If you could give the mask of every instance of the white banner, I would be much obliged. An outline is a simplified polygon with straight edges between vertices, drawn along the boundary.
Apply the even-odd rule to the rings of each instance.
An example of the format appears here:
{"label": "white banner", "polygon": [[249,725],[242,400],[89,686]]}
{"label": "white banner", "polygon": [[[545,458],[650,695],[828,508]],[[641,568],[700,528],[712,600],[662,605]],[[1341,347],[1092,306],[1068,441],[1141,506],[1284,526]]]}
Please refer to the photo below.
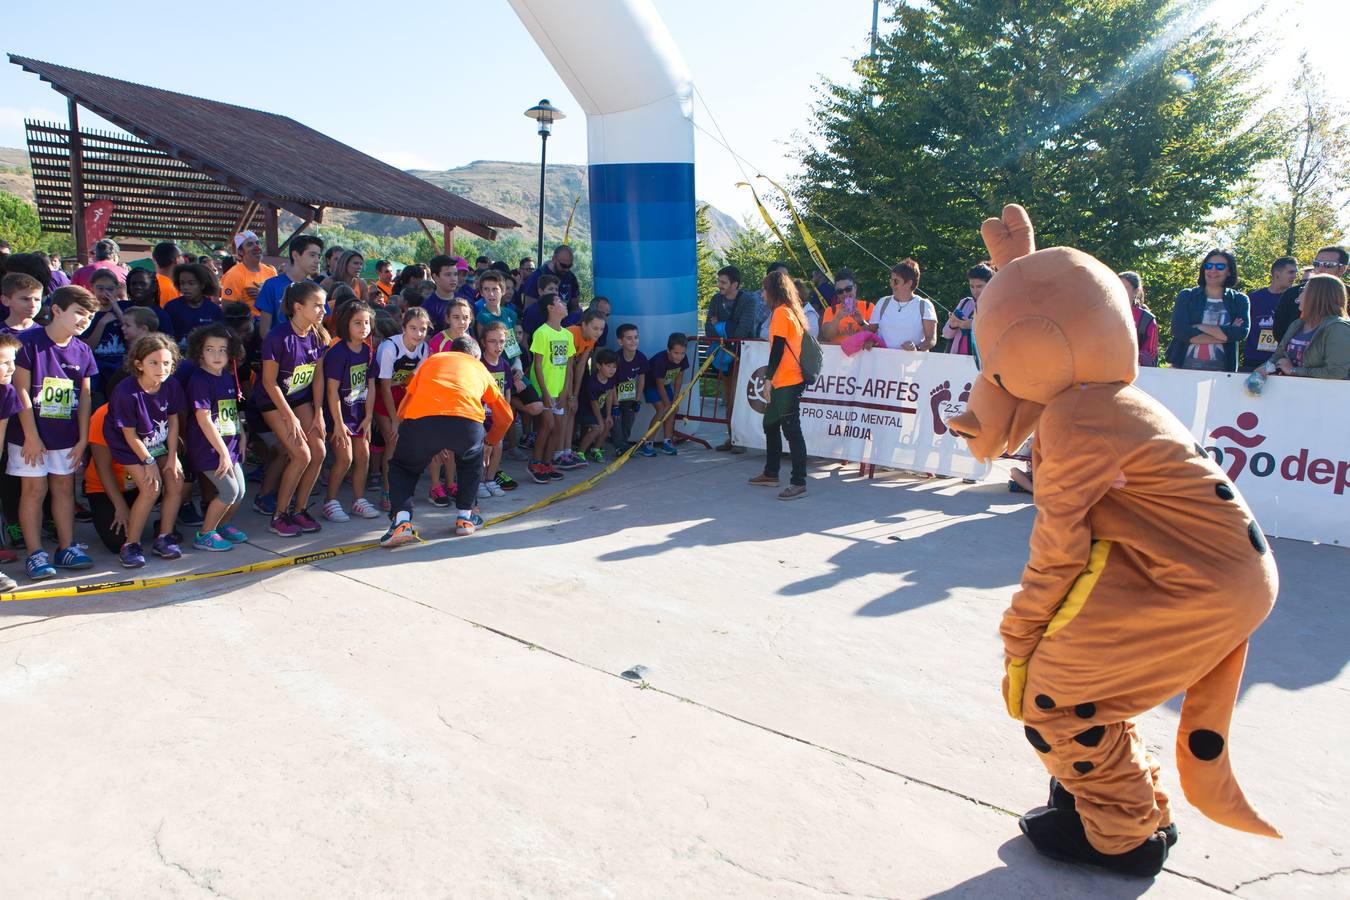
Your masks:
{"label": "white banner", "polygon": [[[1173,412],[1232,478],[1257,516],[1264,531],[1276,536],[1350,546],[1350,422],[1345,414],[1350,405],[1350,382],[1300,378],[1271,378],[1262,397],[1249,397],[1243,387],[1246,374],[1206,373],[1150,368],[1141,370],[1137,384]],[[802,426],[809,454],[816,456],[966,478],[984,479],[993,468],[974,460],[963,441],[950,434],[942,421],[964,409],[964,398],[977,373],[971,357],[893,350],[871,350],[849,358],[836,346],[825,346],[822,375],[802,399]],[[762,449],[763,376],[769,349],[765,342],[744,342],[737,388],[738,401],[733,414],[733,435],[737,444]]]}

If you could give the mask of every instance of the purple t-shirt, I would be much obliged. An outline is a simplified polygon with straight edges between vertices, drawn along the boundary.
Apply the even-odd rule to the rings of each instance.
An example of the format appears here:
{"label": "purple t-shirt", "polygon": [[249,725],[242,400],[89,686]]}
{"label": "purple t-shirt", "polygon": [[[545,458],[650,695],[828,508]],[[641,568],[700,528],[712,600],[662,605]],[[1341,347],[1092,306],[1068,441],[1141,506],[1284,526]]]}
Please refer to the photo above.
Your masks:
{"label": "purple t-shirt", "polygon": [[157,460],[171,451],[167,443],[170,418],[184,410],[184,396],[180,384],[171,377],[163,383],[158,391],[152,394],[146,392],[135,377],[126,377],[115,387],[109,400],[109,411],[104,421],[104,436],[114,461],[123,465],[143,464],[143,459],[131,449],[123,433],[122,428],[132,427],[151,455]]}
{"label": "purple t-shirt", "polygon": [[603,408],[604,395],[614,390],[618,381],[617,375],[608,381],[602,379],[598,371],[592,371],[583,379],[579,399],[579,405],[584,410],[589,411],[591,402],[596,400]]}
{"label": "purple t-shirt", "polygon": [[[356,435],[366,417],[368,394],[367,386],[374,354],[368,345],[362,344],[358,351],[353,352],[345,342],[338,342],[328,349],[324,357],[324,376],[326,380],[336,382],[343,423],[349,435]],[[326,385],[323,396],[327,396]]]}
{"label": "purple t-shirt", "polygon": [[[277,383],[291,407],[299,406],[312,400],[312,387],[317,363],[323,352],[324,348],[317,334],[311,331],[302,336],[297,334],[289,322],[283,322],[273,328],[262,342],[261,357],[263,361],[273,361],[278,364]],[[263,385],[263,380],[260,375],[255,382],[252,400],[262,410],[272,408],[272,402]]]}
{"label": "purple t-shirt", "polygon": [[73,337],[65,347],[58,346],[50,337],[44,327],[22,333],[21,347],[16,356],[17,367],[31,372],[31,399],[39,436],[47,450],[65,450],[74,447],[79,439],[78,411],[85,379],[94,377],[98,369],[89,346]]}
{"label": "purple t-shirt", "polygon": [[223,309],[219,304],[206,298],[195,308],[191,307],[184,298],[178,297],[164,305],[163,311],[172,328],[172,333],[182,347],[186,346],[188,336],[195,328],[223,320]]}
{"label": "purple t-shirt", "polygon": [[438,294],[432,293],[422,302],[422,308],[427,314],[432,324],[427,333],[431,335],[444,330],[446,326],[446,318],[450,304],[450,300],[441,298]]}
{"label": "purple t-shirt", "polygon": [[658,381],[666,384],[668,393],[672,388],[679,372],[687,370],[689,366],[687,355],[677,364],[670,362],[668,351],[663,350],[651,357],[646,384],[652,388]]}
{"label": "purple t-shirt", "polygon": [[17,337],[21,337],[22,335],[42,326],[36,324],[32,324],[26,327],[12,327],[3,322],[0,322],[0,333],[8,334]]}
{"label": "purple t-shirt", "polygon": [[1296,368],[1303,367],[1305,353],[1318,329],[1313,328],[1302,331],[1291,337],[1286,347],[1287,354],[1292,364]]}
{"label": "purple t-shirt", "polygon": [[226,369],[218,376],[199,368],[193,370],[187,389],[189,415],[185,438],[188,460],[192,469],[199,472],[214,472],[219,463],[219,455],[206,436],[197,420],[195,409],[209,410],[212,421],[226,446],[232,462],[240,462],[239,444],[241,432],[237,383],[232,372]]}
{"label": "purple t-shirt", "polygon": [[642,398],[637,392],[638,388],[637,382],[638,378],[646,373],[649,367],[649,361],[642,352],[636,350],[633,360],[625,359],[624,352],[620,349],[616,375],[617,389],[617,399],[621,402],[630,401],[641,402]]}
{"label": "purple t-shirt", "polygon": [[[11,384],[0,385],[0,420],[7,420],[15,416],[22,408],[20,396],[16,388]],[[10,427],[18,427],[16,423]]]}
{"label": "purple t-shirt", "polygon": [[514,386],[511,371],[513,367],[506,354],[502,353],[495,364],[482,360],[482,364],[492,375],[497,386],[505,399],[509,400]]}

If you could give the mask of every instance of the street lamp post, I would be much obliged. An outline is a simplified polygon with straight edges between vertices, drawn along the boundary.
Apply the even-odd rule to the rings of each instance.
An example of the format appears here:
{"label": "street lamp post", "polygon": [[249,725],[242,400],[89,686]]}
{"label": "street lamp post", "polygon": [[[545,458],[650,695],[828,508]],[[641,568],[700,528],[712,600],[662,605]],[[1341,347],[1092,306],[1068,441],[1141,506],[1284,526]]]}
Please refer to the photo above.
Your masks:
{"label": "street lamp post", "polygon": [[539,134],[541,138],[541,152],[538,231],[536,266],[542,266],[544,259],[543,250],[546,156],[546,142],[551,133],[553,121],[565,118],[564,114],[550,103],[546,98],[535,106],[525,111],[525,115],[537,121]]}

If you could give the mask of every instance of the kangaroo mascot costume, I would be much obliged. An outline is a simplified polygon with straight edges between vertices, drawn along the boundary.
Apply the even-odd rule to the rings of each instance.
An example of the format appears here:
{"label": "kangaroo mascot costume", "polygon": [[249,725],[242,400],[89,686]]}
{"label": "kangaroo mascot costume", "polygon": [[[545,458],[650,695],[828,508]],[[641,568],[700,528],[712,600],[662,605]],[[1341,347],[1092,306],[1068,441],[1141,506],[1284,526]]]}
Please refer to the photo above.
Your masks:
{"label": "kangaroo mascot costume", "polygon": [[1065,246],[1035,251],[1031,221],[1022,206],[1010,205],[981,229],[998,272],[983,292],[974,330],[982,367],[965,411],[947,424],[986,461],[1018,447],[1034,430],[1033,465],[1037,513],[1022,582],[1000,624],[1005,651],[1004,699],[1009,713],[1024,723],[1026,737],[1051,775],[1049,808],[1024,815],[1019,824],[1039,852],[1144,877],[1158,873],[1177,838],[1167,799],[1133,718],[1185,692],[1175,751],[1184,796],[1207,817],[1235,829],[1279,838],[1280,834],[1248,802],[1231,771],[1227,737],[1251,635],[1269,613],[1277,593],[1277,569],[1257,521],[1230,481],[1171,413],[1132,384],[1137,375],[1137,350],[1129,302],[1116,274],[1089,254]]}

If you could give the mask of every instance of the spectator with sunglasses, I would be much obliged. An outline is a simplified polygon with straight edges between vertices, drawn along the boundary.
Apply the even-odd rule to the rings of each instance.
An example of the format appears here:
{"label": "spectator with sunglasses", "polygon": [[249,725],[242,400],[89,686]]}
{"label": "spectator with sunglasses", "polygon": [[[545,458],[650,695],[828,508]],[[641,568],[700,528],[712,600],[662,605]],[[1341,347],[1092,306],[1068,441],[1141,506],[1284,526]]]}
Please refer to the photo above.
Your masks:
{"label": "spectator with sunglasses", "polygon": [[[539,298],[539,279],[544,275],[552,275],[558,279],[558,295],[566,302],[568,310],[574,310],[576,304],[580,303],[581,291],[579,281],[572,271],[574,263],[572,248],[565,243],[555,248],[550,260],[532,272],[522,286],[521,293],[527,298],[526,305]],[[525,322],[527,335],[542,322],[541,318],[538,322]],[[526,317],[530,316],[527,308]]]}
{"label": "spectator with sunglasses", "polygon": [[1287,333],[1290,326],[1300,318],[1301,296],[1309,277],[1318,274],[1329,275],[1344,280],[1350,260],[1350,254],[1344,246],[1327,246],[1317,251],[1311,270],[1296,284],[1284,291],[1275,310],[1273,328],[1277,339]]}
{"label": "spectator with sunglasses", "polygon": [[1236,372],[1239,360],[1239,348],[1245,341],[1249,331],[1250,303],[1247,295],[1235,289],[1237,278],[1236,258],[1230,250],[1215,249],[1207,253],[1199,270],[1197,287],[1181,291],[1176,298],[1172,319],[1172,337],[1166,358],[1172,367],[1195,370]]}

